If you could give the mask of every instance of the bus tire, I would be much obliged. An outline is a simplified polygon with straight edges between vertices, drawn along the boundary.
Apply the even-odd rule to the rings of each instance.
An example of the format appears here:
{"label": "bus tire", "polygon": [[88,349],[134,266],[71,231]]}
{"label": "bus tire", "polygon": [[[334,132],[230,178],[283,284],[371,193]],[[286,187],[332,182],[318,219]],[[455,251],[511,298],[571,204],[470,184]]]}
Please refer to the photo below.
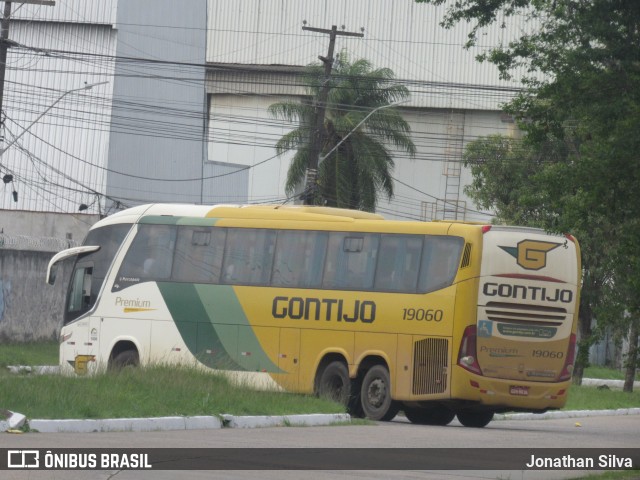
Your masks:
{"label": "bus tire", "polygon": [[347,407],[347,411],[352,417],[357,418],[364,418],[364,413],[360,396],[361,394],[361,377],[356,378],[351,380],[351,395]]}
{"label": "bus tire", "polygon": [[346,364],[340,361],[333,361],[324,368],[318,379],[317,392],[318,396],[334,401],[343,405],[348,406],[351,393],[351,382]]}
{"label": "bus tire", "polygon": [[377,421],[388,421],[394,418],[399,411],[400,407],[398,403],[392,400],[391,395],[391,389],[389,372],[385,366],[381,365],[373,365],[367,372],[363,378],[360,397],[363,411],[366,418]]}
{"label": "bus tire", "polygon": [[133,350],[126,350],[117,354],[111,361],[109,365],[109,371],[120,371],[127,367],[139,367],[139,356],[137,351]]}
{"label": "bus tire", "polygon": [[482,428],[490,423],[494,416],[494,412],[490,411],[457,411],[457,417],[459,421],[462,425],[466,427],[477,428]]}
{"label": "bus tire", "polygon": [[437,406],[435,407],[404,407],[404,413],[408,420],[415,424],[438,426],[447,426],[454,418],[456,413],[443,406]]}

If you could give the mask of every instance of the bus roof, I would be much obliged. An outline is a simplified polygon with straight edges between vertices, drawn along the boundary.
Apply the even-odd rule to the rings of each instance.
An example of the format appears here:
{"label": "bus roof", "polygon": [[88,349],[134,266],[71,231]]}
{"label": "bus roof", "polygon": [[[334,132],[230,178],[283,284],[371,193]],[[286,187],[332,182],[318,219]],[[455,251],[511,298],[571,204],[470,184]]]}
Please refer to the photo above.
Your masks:
{"label": "bus roof", "polygon": [[178,216],[202,218],[239,218],[309,220],[335,221],[358,220],[385,220],[382,215],[355,210],[318,206],[290,205],[243,205],[229,204],[207,205],[179,204],[146,204],[123,210],[101,220],[96,226],[102,226],[110,224],[131,222],[136,223],[144,216]]}
{"label": "bus roof", "polygon": [[213,207],[207,215],[207,217],[262,218],[303,219],[312,216],[317,217],[319,215],[321,220],[331,220],[326,217],[338,217],[348,219],[384,220],[384,217],[378,214],[360,211],[329,207],[315,206],[293,205],[218,205]]}
{"label": "bus roof", "polygon": [[412,232],[417,224],[430,224],[429,232],[433,234],[448,235],[467,235],[463,232],[478,230],[484,232],[491,230],[520,231],[524,233],[544,233],[543,230],[525,227],[494,225],[484,222],[475,222],[455,220],[440,220],[426,221],[410,220],[388,221],[382,215],[363,211],[320,206],[266,204],[262,205],[227,204],[208,205],[156,203],[136,206],[113,214],[97,222],[92,228],[124,223],[136,223],[143,222],[146,217],[181,217],[199,219],[231,219],[265,221],[289,221],[336,223],[372,222],[369,228],[396,231]]}

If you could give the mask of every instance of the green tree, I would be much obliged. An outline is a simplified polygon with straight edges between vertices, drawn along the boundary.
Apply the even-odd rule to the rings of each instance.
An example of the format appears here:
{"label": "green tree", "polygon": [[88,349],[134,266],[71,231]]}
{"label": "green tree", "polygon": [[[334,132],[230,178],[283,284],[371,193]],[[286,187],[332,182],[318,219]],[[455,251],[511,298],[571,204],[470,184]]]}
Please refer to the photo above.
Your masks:
{"label": "green tree", "polygon": [[[640,269],[636,268],[639,237],[640,204],[635,197],[640,180],[640,45],[640,1],[628,0],[465,0],[450,4],[442,23],[447,28],[463,20],[472,24],[467,45],[473,45],[479,32],[499,18],[517,15],[528,17],[536,28],[506,45],[500,45],[477,58],[496,64],[503,78],[508,78],[517,71],[525,70],[522,93],[505,108],[518,119],[525,134],[524,141],[533,156],[542,156],[546,160],[531,177],[532,185],[523,201],[536,200],[528,208],[545,228],[556,230],[568,229],[577,233],[582,243],[584,272],[581,309],[581,329],[583,341],[577,374],[586,358],[584,347],[590,343],[591,317],[595,315],[599,322],[615,311],[618,318],[610,321],[619,324],[638,317],[637,297]],[[415,0],[420,3],[440,5],[448,0]],[[631,337],[638,334],[633,321],[630,327]],[[637,364],[636,357],[626,362],[632,369]]]}
{"label": "green tree", "polygon": [[[624,315],[624,309],[621,305],[619,291],[614,288],[611,264],[614,252],[611,246],[611,231],[613,227],[607,217],[599,215],[592,204],[588,205],[583,191],[584,181],[576,175],[577,169],[569,150],[560,142],[548,142],[541,150],[521,140],[497,135],[476,140],[467,146],[464,156],[464,164],[471,169],[473,181],[464,190],[480,208],[496,211],[496,222],[502,223],[533,226],[559,232],[570,232],[579,239],[582,250],[583,273],[579,317],[580,344],[573,379],[580,384],[584,368],[588,363],[589,349],[604,327],[616,324]],[[600,328],[593,332],[593,318],[598,318]]]}
{"label": "green tree", "polygon": [[[316,201],[325,205],[369,211],[375,211],[379,195],[383,194],[390,199],[394,193],[391,173],[394,167],[394,160],[389,145],[412,156],[416,153],[410,134],[410,127],[392,104],[407,99],[410,94],[405,87],[394,82],[394,73],[388,68],[374,69],[368,60],[362,59],[350,62],[346,52],[337,55],[332,76],[328,79],[330,88],[326,109],[321,155],[323,159],[318,168]],[[304,180],[309,160],[312,132],[316,112],[314,107],[325,80],[322,66],[313,64],[308,67],[304,77],[310,101],[300,103],[292,102],[280,102],[270,105],[269,110],[272,116],[299,124],[292,131],[284,135],[276,144],[277,153],[282,154],[293,149],[295,153],[287,176],[286,191],[291,197]]]}

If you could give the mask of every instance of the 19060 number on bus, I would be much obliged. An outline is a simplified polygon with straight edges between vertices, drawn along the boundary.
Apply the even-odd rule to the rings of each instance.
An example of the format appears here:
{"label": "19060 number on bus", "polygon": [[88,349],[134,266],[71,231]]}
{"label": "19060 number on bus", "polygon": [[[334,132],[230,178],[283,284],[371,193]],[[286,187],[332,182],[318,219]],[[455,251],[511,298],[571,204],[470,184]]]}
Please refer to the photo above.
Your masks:
{"label": "19060 number on bus", "polygon": [[431,309],[427,309],[403,308],[403,320],[413,321],[411,320],[420,321],[429,321],[439,322],[443,320],[443,310]]}

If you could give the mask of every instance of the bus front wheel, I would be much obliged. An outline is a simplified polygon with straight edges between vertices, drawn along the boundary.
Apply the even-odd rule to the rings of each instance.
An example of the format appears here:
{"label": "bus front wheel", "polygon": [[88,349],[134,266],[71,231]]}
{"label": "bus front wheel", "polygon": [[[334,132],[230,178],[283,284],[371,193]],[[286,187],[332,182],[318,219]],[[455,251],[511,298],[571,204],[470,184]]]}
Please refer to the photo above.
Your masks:
{"label": "bus front wheel", "polygon": [[494,412],[490,411],[457,411],[457,417],[459,421],[462,425],[466,427],[478,428],[482,428],[490,423],[494,416]]}
{"label": "bus front wheel", "polygon": [[318,380],[317,392],[318,396],[323,397],[347,406],[349,400],[351,388],[351,382],[349,376],[347,367],[343,362],[337,361],[333,361],[324,368]]}
{"label": "bus front wheel", "polygon": [[109,370],[114,371],[119,371],[127,367],[135,367],[139,366],[139,356],[137,351],[133,350],[125,350],[115,355],[112,359],[109,365]]}
{"label": "bus front wheel", "polygon": [[386,367],[382,365],[373,365],[367,372],[363,379],[361,389],[361,403],[364,415],[371,420],[382,421],[388,421],[394,418],[399,411],[399,404],[391,399],[390,378],[389,373]]}

